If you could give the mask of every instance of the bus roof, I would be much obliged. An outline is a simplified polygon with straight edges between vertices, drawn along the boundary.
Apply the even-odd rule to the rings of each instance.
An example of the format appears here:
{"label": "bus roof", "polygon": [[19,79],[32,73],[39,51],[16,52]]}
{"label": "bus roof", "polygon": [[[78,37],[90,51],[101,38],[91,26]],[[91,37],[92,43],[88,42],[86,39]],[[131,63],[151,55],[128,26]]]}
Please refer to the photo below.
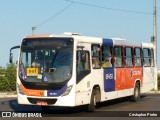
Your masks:
{"label": "bus roof", "polygon": [[122,45],[129,46],[133,46],[133,45],[138,47],[139,46],[153,47],[153,44],[151,43],[144,43],[133,41],[127,41],[126,39],[118,38],[105,38],[95,37],[85,36],[81,35],[78,33],[65,32],[64,34],[46,34],[36,35],[26,36],[23,38],[42,38],[57,37],[71,37],[76,39],[77,40],[79,41],[77,42],[89,43],[102,44],[102,40],[104,39],[107,40],[105,39],[111,40],[113,41],[113,45]]}
{"label": "bus roof", "polygon": [[40,34],[42,35],[36,35],[26,36],[23,38],[46,38],[50,36],[50,34]]}

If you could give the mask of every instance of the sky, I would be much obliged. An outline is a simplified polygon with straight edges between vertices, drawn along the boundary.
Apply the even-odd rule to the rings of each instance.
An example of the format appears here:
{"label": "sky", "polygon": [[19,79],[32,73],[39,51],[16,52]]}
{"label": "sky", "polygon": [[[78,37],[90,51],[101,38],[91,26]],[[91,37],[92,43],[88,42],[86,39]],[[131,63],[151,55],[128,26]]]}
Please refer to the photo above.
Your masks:
{"label": "sky", "polygon": [[[0,48],[0,66],[5,67],[9,62],[9,52],[11,47],[21,44],[23,37],[32,34],[32,30],[31,28],[36,26],[35,34],[61,34],[65,32],[74,32],[79,33],[86,36],[98,37],[107,38],[123,38],[129,41],[146,42],[150,42],[153,35],[153,0],[72,0],[73,2],[69,0],[0,0],[0,37],[1,41]],[[157,46],[160,46],[160,0],[157,0]],[[160,56],[160,47],[158,47],[158,69],[160,69],[160,62],[159,64]],[[14,60],[16,60],[18,56],[18,50],[14,50]]]}

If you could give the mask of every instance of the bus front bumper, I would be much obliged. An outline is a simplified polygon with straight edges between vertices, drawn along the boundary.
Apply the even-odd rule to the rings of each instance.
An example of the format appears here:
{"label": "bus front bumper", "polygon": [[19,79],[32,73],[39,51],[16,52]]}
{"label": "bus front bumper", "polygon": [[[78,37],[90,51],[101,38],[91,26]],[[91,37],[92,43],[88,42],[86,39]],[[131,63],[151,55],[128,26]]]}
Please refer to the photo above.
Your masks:
{"label": "bus front bumper", "polygon": [[70,94],[66,96],[52,97],[42,97],[32,96],[28,96],[20,94],[17,94],[18,100],[18,104],[28,105],[32,105],[47,106],[59,106],[74,107],[75,105],[75,96],[74,94]]}

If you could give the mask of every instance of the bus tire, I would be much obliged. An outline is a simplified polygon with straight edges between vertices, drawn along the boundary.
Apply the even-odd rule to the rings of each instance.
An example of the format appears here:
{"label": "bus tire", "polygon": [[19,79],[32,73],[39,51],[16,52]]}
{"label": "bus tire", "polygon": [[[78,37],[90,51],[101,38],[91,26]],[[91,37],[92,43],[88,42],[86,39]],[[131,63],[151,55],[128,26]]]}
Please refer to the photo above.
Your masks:
{"label": "bus tire", "polygon": [[92,91],[90,102],[90,104],[88,106],[88,112],[94,112],[95,111],[96,101],[96,96],[95,92],[96,92],[94,88]]}
{"label": "bus tire", "polygon": [[139,100],[140,100],[140,86],[138,82],[137,82],[134,89],[134,95],[131,97],[131,101],[135,102]]}

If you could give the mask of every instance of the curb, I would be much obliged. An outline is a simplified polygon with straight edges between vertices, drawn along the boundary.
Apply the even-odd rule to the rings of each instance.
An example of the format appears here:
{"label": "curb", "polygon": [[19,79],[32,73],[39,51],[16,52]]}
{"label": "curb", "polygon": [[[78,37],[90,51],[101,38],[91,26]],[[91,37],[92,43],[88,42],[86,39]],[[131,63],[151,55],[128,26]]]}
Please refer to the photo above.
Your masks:
{"label": "curb", "polygon": [[147,95],[147,93],[150,94],[160,94],[160,91],[150,91],[146,93]]}
{"label": "curb", "polygon": [[13,92],[14,93],[10,92],[0,92],[0,98],[12,98],[17,97],[17,94]]}

